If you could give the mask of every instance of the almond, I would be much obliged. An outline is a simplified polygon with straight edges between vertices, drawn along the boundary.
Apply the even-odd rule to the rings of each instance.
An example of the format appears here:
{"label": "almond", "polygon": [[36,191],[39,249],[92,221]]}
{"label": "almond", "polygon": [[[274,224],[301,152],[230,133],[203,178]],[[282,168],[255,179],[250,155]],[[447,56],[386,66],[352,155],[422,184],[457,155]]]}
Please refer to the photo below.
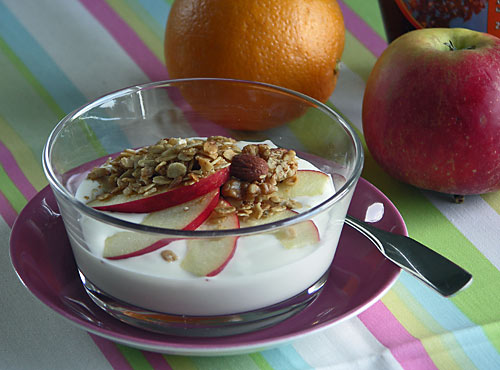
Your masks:
{"label": "almond", "polygon": [[235,177],[241,180],[249,182],[261,181],[265,178],[269,171],[269,168],[265,160],[255,155],[245,154],[240,154],[233,157],[230,169],[230,174]]}

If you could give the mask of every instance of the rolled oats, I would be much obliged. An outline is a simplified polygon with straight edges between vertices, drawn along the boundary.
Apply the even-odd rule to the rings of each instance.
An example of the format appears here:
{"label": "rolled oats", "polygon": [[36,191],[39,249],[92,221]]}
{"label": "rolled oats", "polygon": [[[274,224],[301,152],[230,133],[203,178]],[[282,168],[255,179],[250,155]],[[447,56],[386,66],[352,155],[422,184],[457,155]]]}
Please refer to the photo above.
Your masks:
{"label": "rolled oats", "polygon": [[[230,152],[239,153],[240,151],[234,140],[218,136],[214,136],[205,140],[199,139],[165,138],[152,145],[138,149],[126,149],[115,158],[109,158],[103,166],[94,168],[88,175],[88,179],[98,181],[104,191],[100,196],[101,201],[121,192],[128,196],[135,194],[151,194],[152,187],[145,191],[143,187],[152,184],[156,185],[158,192],[158,186],[164,186],[170,188],[177,186],[192,184],[224,167],[229,165]],[[184,177],[187,173],[190,177]]]}
{"label": "rolled oats", "polygon": [[301,207],[299,203],[290,199],[283,199],[277,194],[278,184],[293,186],[297,180],[296,174],[298,167],[296,153],[292,150],[270,147],[266,144],[250,144],[239,150],[234,139],[221,136],[214,136],[202,139],[165,138],[152,145],[138,149],[127,149],[114,158],[109,158],[105,164],[90,171],[88,178],[99,182],[103,192],[97,198],[102,201],[120,193],[129,196],[136,194],[151,195],[163,189],[169,189],[180,186],[193,184],[222,168],[229,166],[236,155],[243,154],[257,156],[266,162],[269,170],[255,181],[247,181],[232,177],[221,187],[221,195],[231,203],[231,207],[222,207],[215,210],[219,218],[228,214],[235,213],[240,217],[262,218],[268,215],[288,209]]}
{"label": "rolled oats", "polygon": [[169,163],[167,170],[167,176],[172,179],[176,178],[180,176],[184,176],[186,174],[187,170],[186,166],[183,163],[179,162],[174,162],[170,164]]}

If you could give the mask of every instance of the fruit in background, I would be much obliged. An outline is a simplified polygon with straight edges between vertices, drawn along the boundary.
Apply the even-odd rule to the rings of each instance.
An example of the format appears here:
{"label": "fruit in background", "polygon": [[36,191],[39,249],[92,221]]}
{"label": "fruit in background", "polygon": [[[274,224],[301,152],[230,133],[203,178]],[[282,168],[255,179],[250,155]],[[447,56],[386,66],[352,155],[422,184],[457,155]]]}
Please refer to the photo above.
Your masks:
{"label": "fruit in background", "polygon": [[[178,230],[194,230],[202,224],[209,216],[219,201],[219,189],[210,192],[200,197],[176,206],[171,207],[163,210],[151,213],[145,217],[141,224],[145,225]],[[110,259],[122,259],[142,255],[156,250],[176,239],[162,239],[157,236],[150,234],[144,234],[130,231],[122,231],[106,238],[103,253],[103,257]]]}
{"label": "fruit in background", "polygon": [[298,170],[296,174],[297,180],[293,186],[290,186],[283,184],[278,185],[278,191],[277,196],[285,199],[289,199],[301,196],[314,196],[323,194],[327,191],[330,181],[330,177],[325,173],[315,170]]}
{"label": "fruit in background", "polygon": [[[303,93],[324,102],[331,96],[337,80],[337,64],[340,60],[344,46],[344,25],[341,10],[336,0],[262,0],[258,1],[238,0],[178,0],[172,5],[166,27],[164,46],[166,63],[170,78],[213,77],[238,79],[270,83]],[[200,114],[229,128],[248,130],[261,130],[280,124],[303,113],[303,109],[297,109],[264,91],[260,94],[252,93],[252,98],[232,91],[225,85],[201,91],[195,88],[182,91],[184,97]],[[223,112],[225,116],[217,115],[211,107],[222,101],[236,110]],[[255,109],[248,109],[248,101],[253,101]],[[238,111],[242,101],[247,109]]]}
{"label": "fruit in background", "polygon": [[420,188],[460,195],[485,193],[500,189],[500,39],[488,34],[464,29],[453,28],[449,29],[422,29],[405,34],[391,43],[377,61],[367,81],[362,108],[363,131],[369,151],[384,170],[396,178]]}
{"label": "fruit in background", "polygon": [[[181,263],[181,267],[190,272],[198,276],[214,276],[220,273],[224,269],[235,253],[238,236],[229,236],[222,238],[196,240],[198,239],[191,239],[187,241],[187,248],[186,255]],[[201,226],[196,230],[210,230],[237,229],[240,227],[237,215],[233,213],[220,218],[214,211]],[[218,207],[230,206],[230,204],[224,200],[220,199]]]}
{"label": "fruit in background", "polygon": [[[319,232],[316,226],[312,220],[308,220],[273,232],[272,233],[282,244],[285,248],[290,249],[302,247],[304,246],[318,243],[320,239]],[[261,225],[277,221],[295,216],[297,212],[288,209],[281,212],[273,214],[267,217],[258,219],[250,218],[245,218],[240,221],[240,226],[241,228]]]}
{"label": "fruit in background", "polygon": [[89,206],[102,211],[108,211],[130,213],[145,213],[158,211],[184,203],[208,193],[222,186],[229,178],[229,167],[225,167],[191,185],[184,185],[171,189],[165,188],[156,192],[152,195],[146,197],[140,194],[127,196],[122,194],[118,194],[104,201],[96,200],[88,203]]}

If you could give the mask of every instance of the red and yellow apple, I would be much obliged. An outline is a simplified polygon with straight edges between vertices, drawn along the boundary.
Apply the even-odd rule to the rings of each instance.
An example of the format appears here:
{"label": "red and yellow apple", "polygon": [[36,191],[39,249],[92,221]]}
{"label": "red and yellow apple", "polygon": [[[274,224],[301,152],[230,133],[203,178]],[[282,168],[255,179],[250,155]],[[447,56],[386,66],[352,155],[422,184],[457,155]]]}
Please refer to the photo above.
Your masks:
{"label": "red and yellow apple", "polygon": [[500,189],[500,39],[491,35],[470,30],[457,28],[443,29],[420,29],[406,34],[393,41],[378,59],[367,81],[362,108],[363,131],[369,151],[382,168],[397,179],[420,188],[460,195],[485,193]]}
{"label": "red and yellow apple", "polygon": [[[181,264],[182,268],[198,276],[214,276],[220,273],[226,266],[232,258],[235,252],[238,236],[228,236],[224,237],[211,239],[191,239],[187,241],[187,248],[186,255]],[[215,213],[212,213],[203,224],[201,224],[196,230],[209,230],[238,229],[240,226],[238,216],[234,213],[219,219]],[[230,204],[221,198],[218,206],[230,206]]]}
{"label": "red and yellow apple", "polygon": [[129,213],[144,213],[153,212],[161,210],[184,203],[208,193],[222,186],[229,178],[229,167],[225,167],[208,176],[203,178],[191,185],[182,185],[171,189],[166,187],[149,196],[145,196],[141,194],[127,196],[123,194],[118,194],[106,200],[95,200],[88,203],[89,206],[101,211],[107,211]]}
{"label": "red and yellow apple", "polygon": [[[320,238],[319,231],[312,220],[307,220],[272,232],[271,234],[279,240],[284,247],[288,249],[299,248],[308,245],[313,245],[319,242]],[[273,214],[267,217],[258,219],[250,218],[245,218],[241,220],[240,225],[241,228],[261,225],[274,222],[295,216],[297,215],[297,212],[288,209],[281,212]]]}
{"label": "red and yellow apple", "polygon": [[301,196],[315,196],[323,194],[329,190],[330,178],[328,175],[320,171],[314,170],[298,170],[296,173],[296,181],[294,185],[290,186],[282,183],[278,185],[278,189],[277,196],[286,199],[292,199]]}
{"label": "red and yellow apple", "polygon": [[[151,226],[179,230],[194,230],[200,226],[209,217],[219,200],[219,188],[200,197],[176,206],[173,206],[160,211],[150,213],[141,224]],[[142,255],[156,250],[166,245],[176,239],[166,239],[150,234],[145,234],[128,231],[122,231],[106,238],[103,253],[103,257],[110,259],[122,259]]]}

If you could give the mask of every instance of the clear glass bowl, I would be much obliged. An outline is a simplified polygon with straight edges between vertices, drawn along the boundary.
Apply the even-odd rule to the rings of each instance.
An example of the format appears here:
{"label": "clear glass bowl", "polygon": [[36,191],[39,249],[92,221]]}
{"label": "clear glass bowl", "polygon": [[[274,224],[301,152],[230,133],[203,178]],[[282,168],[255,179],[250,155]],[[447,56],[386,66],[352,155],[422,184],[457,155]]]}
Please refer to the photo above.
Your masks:
{"label": "clear glass bowl", "polygon": [[[83,284],[87,292],[97,305],[120,320],[148,330],[176,335],[197,336],[215,336],[237,334],[262,328],[280,322],[307,307],[320,293],[333,259],[347,210],[362,169],[363,153],[359,138],[350,126],[331,108],[302,94],[267,84],[236,80],[203,78],[166,81],[130,87],[107,95],[76,110],[60,121],[51,134],[44,149],[43,162],[45,172],[58,203]],[[76,190],[91,169],[115,153],[152,144],[165,137],[205,137],[219,135],[252,142],[270,140],[279,147],[296,150],[297,155],[333,177],[336,192],[331,197],[294,217],[272,223],[240,229],[208,231],[190,231],[166,229],[133,223],[94,209],[75,198]],[[118,260],[110,260],[95,252],[96,244],[103,243],[102,229],[122,231],[164,239],[218,239],[239,237],[234,256],[222,272],[212,277],[199,277],[179,272],[179,261],[169,264],[161,259],[161,249],[141,256]],[[313,220],[319,232],[319,243],[295,249],[284,249],[272,234],[308,220]]]}

